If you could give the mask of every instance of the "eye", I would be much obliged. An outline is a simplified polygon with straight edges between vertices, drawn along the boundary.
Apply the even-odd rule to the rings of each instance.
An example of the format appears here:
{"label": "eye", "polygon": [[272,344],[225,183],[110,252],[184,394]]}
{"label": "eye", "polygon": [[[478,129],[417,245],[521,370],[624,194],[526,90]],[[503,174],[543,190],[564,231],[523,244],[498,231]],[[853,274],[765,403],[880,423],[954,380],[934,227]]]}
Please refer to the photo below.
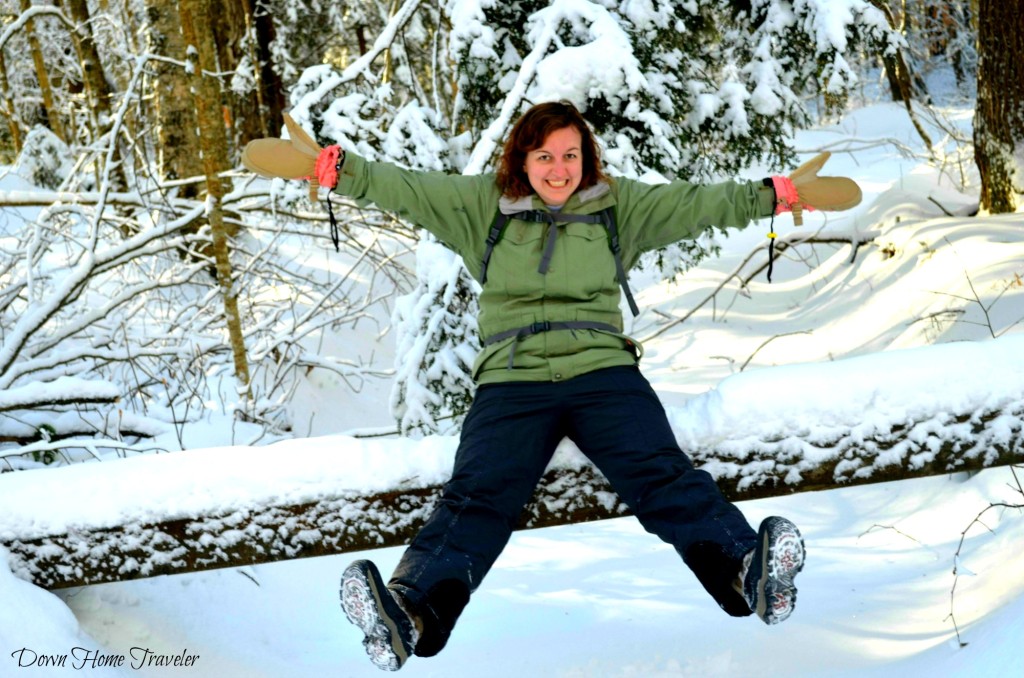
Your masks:
{"label": "eye", "polygon": [[574,152],[570,152],[565,155],[567,160],[574,160],[578,158],[578,154]]}

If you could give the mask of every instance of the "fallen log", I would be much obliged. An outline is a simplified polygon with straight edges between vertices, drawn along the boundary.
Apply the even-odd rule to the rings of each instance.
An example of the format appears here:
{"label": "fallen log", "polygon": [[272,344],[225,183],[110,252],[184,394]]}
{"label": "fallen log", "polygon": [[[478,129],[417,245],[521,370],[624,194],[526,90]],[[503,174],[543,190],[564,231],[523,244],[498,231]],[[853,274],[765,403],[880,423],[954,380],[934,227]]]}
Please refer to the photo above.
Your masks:
{"label": "fallen log", "polygon": [[[154,522],[97,528],[77,527],[64,533],[0,535],[15,572],[41,586],[52,589],[364,550],[405,544],[437,503],[441,482],[365,494],[343,492],[306,502],[251,506],[216,515],[184,515]],[[750,444],[740,455],[730,443],[690,454],[701,465],[712,473],[728,499],[735,501],[965,471],[1024,462],[1024,405],[1009,409],[947,417],[946,426],[937,426],[934,420],[902,423],[868,437],[853,434],[822,441],[809,435]],[[520,529],[584,522],[628,515],[628,509],[593,468],[574,456],[568,463],[555,464],[544,477],[521,519]]]}
{"label": "fallen log", "polygon": [[[157,454],[50,469],[0,473],[0,542],[15,573],[44,587],[58,588],[371,549],[406,544],[433,508],[452,467],[457,439],[438,436],[417,441],[330,436],[288,441],[262,447],[239,447]],[[1024,463],[1024,334],[981,342],[959,342],[810,365],[797,365],[742,372],[723,380],[716,389],[667,411],[678,441],[697,466],[709,472],[729,499],[735,501]],[[625,516],[628,510],[579,451],[567,443],[560,448],[521,519],[521,529]]]}

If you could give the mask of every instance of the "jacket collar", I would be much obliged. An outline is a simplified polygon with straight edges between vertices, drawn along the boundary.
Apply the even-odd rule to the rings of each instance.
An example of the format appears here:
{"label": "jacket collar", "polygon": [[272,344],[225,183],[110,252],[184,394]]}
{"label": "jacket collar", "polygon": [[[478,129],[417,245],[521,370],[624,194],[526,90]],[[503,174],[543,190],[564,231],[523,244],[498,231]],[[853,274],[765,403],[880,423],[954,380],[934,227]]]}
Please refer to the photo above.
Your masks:
{"label": "jacket collar", "polygon": [[[571,209],[576,206],[582,206],[607,194],[611,189],[608,183],[602,181],[592,186],[577,192],[571,196],[566,205]],[[509,215],[524,211],[535,209],[535,198],[538,196],[534,193],[527,196],[514,199],[502,194],[499,200],[499,211],[503,214]],[[538,207],[543,207],[541,206],[538,199]]]}

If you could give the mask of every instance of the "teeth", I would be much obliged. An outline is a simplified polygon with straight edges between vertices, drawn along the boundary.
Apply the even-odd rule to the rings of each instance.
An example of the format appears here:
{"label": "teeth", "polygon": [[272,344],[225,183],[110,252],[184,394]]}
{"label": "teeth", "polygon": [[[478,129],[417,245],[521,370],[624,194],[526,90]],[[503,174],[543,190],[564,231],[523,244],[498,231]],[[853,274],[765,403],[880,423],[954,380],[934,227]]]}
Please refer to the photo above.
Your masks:
{"label": "teeth", "polygon": [[550,181],[549,179],[548,183],[552,186],[558,188],[564,187],[569,184],[568,180],[558,181]]}

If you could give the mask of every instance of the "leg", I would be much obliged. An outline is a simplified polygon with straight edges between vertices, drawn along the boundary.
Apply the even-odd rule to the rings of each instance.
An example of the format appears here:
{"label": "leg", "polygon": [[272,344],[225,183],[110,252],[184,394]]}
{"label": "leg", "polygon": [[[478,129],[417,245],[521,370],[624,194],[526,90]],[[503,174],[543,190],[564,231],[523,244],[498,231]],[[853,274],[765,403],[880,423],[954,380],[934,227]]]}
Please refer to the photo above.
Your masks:
{"label": "leg", "polygon": [[757,543],[757,535],[738,509],[726,500],[709,474],[695,468],[678,446],[662,405],[647,381],[636,368],[610,368],[579,378],[579,391],[572,402],[570,436],[606,477],[623,500],[634,512],[644,528],[674,546],[707,590],[724,610],[735,616],[750,615],[751,611],[742,594],[733,587],[746,555]]}
{"label": "leg", "polygon": [[388,586],[398,592],[424,619],[424,634],[416,648],[416,655],[430,656],[441,650],[471,591],[475,590],[502,551],[564,432],[559,423],[560,415],[547,384],[516,383],[481,386],[465,421],[451,479],[446,485],[437,508],[407,548]]}

